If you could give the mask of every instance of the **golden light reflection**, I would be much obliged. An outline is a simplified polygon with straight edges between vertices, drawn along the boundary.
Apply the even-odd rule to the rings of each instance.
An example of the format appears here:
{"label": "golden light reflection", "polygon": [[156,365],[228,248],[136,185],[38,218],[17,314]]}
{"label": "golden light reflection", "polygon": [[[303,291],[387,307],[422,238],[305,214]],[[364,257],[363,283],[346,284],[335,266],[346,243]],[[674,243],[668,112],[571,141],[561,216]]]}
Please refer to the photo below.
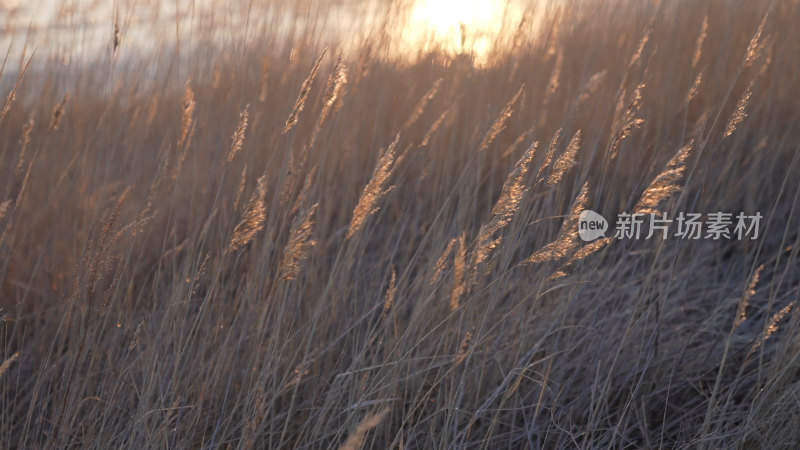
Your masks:
{"label": "golden light reflection", "polygon": [[426,51],[435,49],[442,50],[450,54],[471,54],[479,64],[486,61],[494,45],[508,23],[522,17],[522,9],[517,3],[507,0],[416,0],[411,10],[408,23],[402,34],[402,42],[411,51]]}

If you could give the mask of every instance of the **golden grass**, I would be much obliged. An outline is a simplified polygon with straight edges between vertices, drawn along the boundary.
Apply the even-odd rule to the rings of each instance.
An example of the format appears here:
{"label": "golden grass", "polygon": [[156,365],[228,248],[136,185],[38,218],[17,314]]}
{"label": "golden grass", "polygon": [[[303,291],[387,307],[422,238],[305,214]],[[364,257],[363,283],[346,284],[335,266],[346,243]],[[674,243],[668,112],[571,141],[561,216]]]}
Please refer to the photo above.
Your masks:
{"label": "golden grass", "polygon": [[[11,448],[687,448],[796,448],[800,387],[800,314],[798,303],[800,235],[800,119],[797,44],[800,40],[800,3],[784,0],[674,2],[565,0],[508,16],[507,31],[488,41],[464,24],[459,52],[400,50],[402,4],[380,5],[376,21],[360,15],[338,30],[329,29],[345,7],[324,0],[311,9],[289,2],[253,2],[249,17],[234,12],[238,0],[210,14],[199,5],[166,20],[157,3],[117,4],[112,20],[101,27],[102,51],[69,45],[90,40],[66,8],[56,14],[60,29],[34,29],[15,41],[0,71],[0,343],[0,446]],[[616,214],[739,213],[762,215],[759,240],[615,239]],[[606,236],[586,244],[578,237],[578,217],[589,208],[610,220]],[[484,59],[470,48],[479,41],[498,46]],[[152,46],[136,47],[143,28]]]}

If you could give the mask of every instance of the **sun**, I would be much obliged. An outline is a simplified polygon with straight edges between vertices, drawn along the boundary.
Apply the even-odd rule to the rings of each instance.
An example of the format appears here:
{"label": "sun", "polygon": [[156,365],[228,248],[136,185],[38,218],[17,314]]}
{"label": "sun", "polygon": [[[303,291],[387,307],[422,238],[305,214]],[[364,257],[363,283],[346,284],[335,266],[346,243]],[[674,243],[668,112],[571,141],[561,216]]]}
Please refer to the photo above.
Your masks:
{"label": "sun", "polygon": [[413,7],[411,20],[421,25],[426,25],[433,31],[440,34],[446,34],[459,31],[460,26],[472,27],[476,26],[485,27],[491,23],[496,12],[498,2],[494,0],[419,0]]}
{"label": "sun", "polygon": [[504,21],[511,15],[519,14],[518,7],[507,0],[416,0],[410,12],[408,28],[403,33],[404,39],[409,45],[418,50],[426,50],[434,47],[452,53],[471,53],[479,60],[485,60],[490,49],[495,36],[502,32]]}

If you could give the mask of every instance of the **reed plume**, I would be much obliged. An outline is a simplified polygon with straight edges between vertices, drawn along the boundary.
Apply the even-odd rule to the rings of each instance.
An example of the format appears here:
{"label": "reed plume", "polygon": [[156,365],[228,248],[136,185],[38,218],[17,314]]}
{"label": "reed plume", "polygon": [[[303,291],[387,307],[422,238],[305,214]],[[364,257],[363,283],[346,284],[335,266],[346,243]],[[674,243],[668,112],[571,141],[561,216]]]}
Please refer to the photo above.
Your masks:
{"label": "reed plume", "polygon": [[3,379],[2,378],[5,373],[10,367],[13,362],[16,361],[19,355],[19,352],[16,352],[13,354],[1,364],[0,365],[0,379]]}
{"label": "reed plume", "polygon": [[228,253],[239,249],[250,242],[263,227],[266,216],[265,200],[266,192],[266,175],[262,175],[258,180],[256,188],[250,198],[246,207],[245,212],[241,220],[236,226],[226,251]]}
{"label": "reed plume", "polygon": [[6,214],[9,209],[10,203],[11,205],[11,201],[12,200],[8,199],[1,203],[0,204],[0,220],[2,220]]}
{"label": "reed plume", "polygon": [[525,85],[523,84],[512,98],[501,111],[483,138],[478,149],[478,154],[488,149],[499,133],[505,129],[507,122],[513,114],[515,103],[524,95]]}
{"label": "reed plume", "polygon": [[4,119],[11,107],[16,98],[16,87],[10,91],[7,95],[5,102],[2,109],[0,109],[0,123]]}
{"label": "reed plume", "polygon": [[458,239],[458,246],[455,254],[453,271],[454,275],[453,287],[452,287],[450,299],[450,308],[452,312],[458,309],[460,305],[460,300],[466,289],[465,279],[466,277],[466,233],[463,233]]}
{"label": "reed plume", "polygon": [[420,147],[427,147],[429,144],[433,136],[450,113],[450,107],[443,112],[431,126],[426,133],[421,143],[420,142]]}
{"label": "reed plume", "polygon": [[765,45],[766,40],[762,40],[762,36],[764,27],[768,14],[765,14],[756,31],[749,42],[745,54],[745,59],[742,67],[750,67],[760,55]]}
{"label": "reed plume", "polygon": [[473,337],[472,331],[467,331],[461,341],[458,351],[455,356],[454,360],[454,364],[457,365],[461,363],[465,360],[469,353],[468,351],[470,343]]}
{"label": "reed plume", "polygon": [[646,121],[638,115],[640,109],[642,105],[642,97],[641,92],[645,85],[644,83],[640,83],[634,91],[628,107],[623,112],[624,99],[624,95],[620,95],[614,117],[615,118],[612,124],[612,129],[616,130],[609,148],[609,160],[614,160],[617,156],[622,142],[629,137],[633,130],[639,127]]}
{"label": "reed plume", "polygon": [[737,105],[728,122],[724,132],[723,137],[727,137],[733,134],[741,123],[747,116],[746,110],[750,99],[752,95],[753,86],[755,81],[755,79],[749,83],[747,88],[742,96],[737,103]]}
{"label": "reed plume", "polygon": [[755,289],[759,281],[759,277],[765,266],[762,263],[756,270],[746,289],[738,306],[733,328],[736,329],[740,327],[747,319],[746,310],[749,305],[750,300],[755,293]]}
{"label": "reed plume", "polygon": [[614,241],[614,237],[603,237],[583,246],[577,251],[561,266],[552,274],[548,278],[548,280],[554,280],[565,277],[569,274],[570,269],[578,262],[605,247],[609,244]]}
{"label": "reed plume", "polygon": [[700,33],[695,44],[695,49],[692,61],[692,67],[695,68],[700,60],[702,54],[703,44],[705,40],[707,35],[708,25],[708,14],[704,18],[702,25]]}
{"label": "reed plume", "polygon": [[340,100],[345,91],[348,71],[340,55],[337,61],[332,72],[329,77],[323,96],[323,100],[322,109],[307,147],[312,148],[314,145],[323,125],[331,113],[336,111],[341,104]]}
{"label": "reed plume", "polygon": [[[18,75],[17,80],[13,88],[9,92],[6,97],[5,101],[2,108],[0,108],[0,123],[1,123],[9,111],[16,98],[18,90],[35,54],[35,50],[32,55],[29,57],[27,62]],[[2,74],[2,68],[0,68],[0,74]],[[2,65],[5,66],[5,60]],[[9,52],[11,48],[9,45]]]}
{"label": "reed plume", "polygon": [[583,246],[568,259],[566,266],[568,267],[592,254],[601,249],[612,242],[615,239],[612,237],[604,237]]}
{"label": "reed plume", "polygon": [[28,120],[23,127],[22,134],[20,141],[20,148],[17,165],[14,172],[16,176],[19,176],[23,170],[25,154],[28,147],[30,143],[30,137],[32,130],[34,126],[34,118],[32,113]]}
{"label": "reed plume", "polygon": [[241,149],[243,145],[248,124],[249,116],[249,104],[243,108],[240,114],[236,129],[232,137],[230,150],[226,162],[229,163],[234,159]]}
{"label": "reed plume", "polygon": [[745,357],[745,361],[749,361],[755,353],[778,329],[778,325],[789,313],[796,303],[793,301],[787,305],[771,317],[766,327],[761,334],[756,342],[751,347]]}
{"label": "reed plume", "polygon": [[522,198],[527,189],[524,180],[529,168],[538,148],[538,141],[534,141],[519,159],[510,172],[502,188],[501,194],[492,211],[493,217],[491,223],[494,225],[490,227],[496,231],[508,224],[516,211]]}
{"label": "reed plume", "polygon": [[326,48],[315,62],[309,74],[302,84],[300,93],[288,118],[285,124],[281,134],[286,134],[297,124],[300,113],[302,112],[314,82],[318,74],[321,63],[327,53],[327,49]]}
{"label": "reed plume", "polygon": [[650,27],[648,27],[645,32],[645,33],[640,41],[636,51],[632,56],[628,66],[629,70],[638,62],[651,36],[653,29]]}
{"label": "reed plume", "polygon": [[524,261],[527,263],[539,263],[557,260],[564,258],[576,248],[578,244],[578,222],[580,214],[586,207],[588,203],[588,182],[585,182],[573,203],[567,216],[564,221],[556,239],[535,252]]}
{"label": "reed plume", "polygon": [[353,432],[349,435],[347,439],[339,448],[339,450],[359,450],[364,442],[367,433],[378,426],[385,418],[391,410],[389,406],[376,413],[367,415],[357,426]]}
{"label": "reed plume", "polygon": [[500,195],[492,210],[491,219],[481,227],[472,254],[470,284],[474,283],[482,264],[488,260],[491,253],[501,242],[501,237],[494,238],[496,234],[510,223],[517,211],[520,203],[529,188],[525,183],[524,180],[538,147],[538,142],[534,142],[517,162],[505,181]]}
{"label": "reed plume", "polygon": [[62,99],[52,112],[50,121],[49,130],[57,130],[65,111],[66,105],[70,98],[69,93],[66,93]]}
{"label": "reed plume", "polygon": [[383,314],[384,318],[391,309],[393,305],[396,294],[397,289],[396,284],[396,271],[393,267],[392,270],[391,277],[385,294],[384,301],[383,311],[382,316]]}
{"label": "reed plume", "polygon": [[[450,240],[445,249],[436,262],[433,269],[433,274],[429,281],[429,285],[435,284],[439,279],[445,268],[447,260],[452,252],[454,246],[458,240],[458,238],[454,238]],[[2,216],[0,213],[0,219]]]}
{"label": "reed plume", "polygon": [[694,144],[691,142],[679,150],[670,160],[663,171],[654,179],[640,197],[633,210],[635,214],[643,214],[645,215],[658,212],[656,209],[659,204],[680,190],[681,186],[678,182],[682,176],[686,166],[686,161],[689,156]]}
{"label": "reed plume", "polygon": [[134,332],[134,334],[128,347],[129,352],[134,350],[138,347],[142,328],[144,321],[140,321],[136,328]]}
{"label": "reed plume", "polygon": [[575,105],[579,105],[596,93],[603,81],[604,81],[608,71],[605,69],[593,74],[590,78],[582,87],[575,101]]}
{"label": "reed plume", "polygon": [[313,232],[314,220],[314,215],[318,206],[318,202],[308,208],[303,214],[295,218],[295,222],[291,229],[289,239],[284,252],[284,256],[281,265],[281,273],[280,277],[285,280],[291,280],[296,278],[299,273],[302,264],[308,256],[309,251],[316,243],[311,237]]}
{"label": "reed plume", "polygon": [[699,91],[700,85],[701,87],[703,77],[703,73],[701,71],[696,77],[694,81],[687,94],[686,98],[685,103],[690,103],[695,97]]}
{"label": "reed plume", "polygon": [[566,171],[570,169],[576,165],[576,160],[575,158],[580,147],[581,139],[581,133],[579,129],[570,141],[566,149],[559,157],[554,164],[553,168],[547,181],[547,186],[552,186],[558,183],[561,179]]}
{"label": "reed plume", "polygon": [[563,130],[563,128],[559,128],[554,134],[551,140],[550,144],[546,153],[544,159],[539,168],[536,175],[536,183],[541,183],[544,179],[544,173],[550,166],[557,150],[558,141]]}
{"label": "reed plume", "polygon": [[184,91],[184,96],[182,106],[182,114],[180,130],[177,146],[179,149],[183,149],[187,144],[194,126],[194,114],[196,105],[194,93],[191,87],[191,79],[186,81]]}
{"label": "reed plume", "polygon": [[560,80],[564,54],[563,49],[559,49],[554,64],[549,80],[546,92],[545,97],[544,103],[547,103],[552,95],[558,90],[559,86],[559,80]]}
{"label": "reed plume", "polygon": [[441,78],[436,80],[431,88],[419,100],[401,129],[401,131],[405,131],[415,123],[423,113],[428,103],[437,95],[443,80]]}
{"label": "reed plume", "polygon": [[111,234],[116,227],[123,208],[132,194],[134,189],[134,185],[129,185],[122,193],[119,197],[115,205],[112,209],[103,226],[99,240],[95,242],[94,252],[91,256],[87,253],[87,265],[89,268],[89,272],[86,283],[87,297],[92,299],[96,290],[97,285],[104,273],[110,269],[112,262],[116,259],[116,255],[109,252],[110,248],[115,244],[121,234]]}
{"label": "reed plume", "polygon": [[321,126],[327,118],[344,92],[347,82],[348,71],[346,66],[343,62],[341,55],[337,61],[331,74],[328,80],[323,98],[323,106],[318,123]]}
{"label": "reed plume", "polygon": [[380,207],[378,204],[381,199],[392,190],[392,187],[386,188],[385,186],[395,166],[396,148],[401,134],[397,134],[394,141],[391,143],[378,162],[374,170],[370,180],[364,189],[353,212],[353,214],[345,239],[347,240],[363,227],[367,219],[373,214],[378,211]]}

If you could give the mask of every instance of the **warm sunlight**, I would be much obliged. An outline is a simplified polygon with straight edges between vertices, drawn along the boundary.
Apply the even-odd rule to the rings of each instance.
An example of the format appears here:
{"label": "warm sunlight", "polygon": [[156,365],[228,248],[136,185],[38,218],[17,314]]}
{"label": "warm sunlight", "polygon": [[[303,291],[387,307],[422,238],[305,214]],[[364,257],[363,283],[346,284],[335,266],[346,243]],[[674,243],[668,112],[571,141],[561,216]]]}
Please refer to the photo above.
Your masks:
{"label": "warm sunlight", "polygon": [[412,8],[407,29],[403,33],[403,41],[411,48],[417,50],[426,50],[436,47],[451,53],[470,53],[474,55],[477,63],[485,61],[495,39],[503,28],[504,24],[520,18],[523,10],[515,3],[503,0],[417,0]]}
{"label": "warm sunlight", "polygon": [[418,23],[422,22],[438,33],[442,34],[456,32],[461,24],[470,27],[476,24],[484,25],[491,21],[494,10],[499,6],[495,0],[420,0],[415,6],[412,13],[412,20]]}
{"label": "warm sunlight", "polygon": [[53,448],[278,449],[282,448],[377,449],[521,448],[562,450],[603,448],[800,449],[800,57],[800,0],[0,0],[0,449]]}

